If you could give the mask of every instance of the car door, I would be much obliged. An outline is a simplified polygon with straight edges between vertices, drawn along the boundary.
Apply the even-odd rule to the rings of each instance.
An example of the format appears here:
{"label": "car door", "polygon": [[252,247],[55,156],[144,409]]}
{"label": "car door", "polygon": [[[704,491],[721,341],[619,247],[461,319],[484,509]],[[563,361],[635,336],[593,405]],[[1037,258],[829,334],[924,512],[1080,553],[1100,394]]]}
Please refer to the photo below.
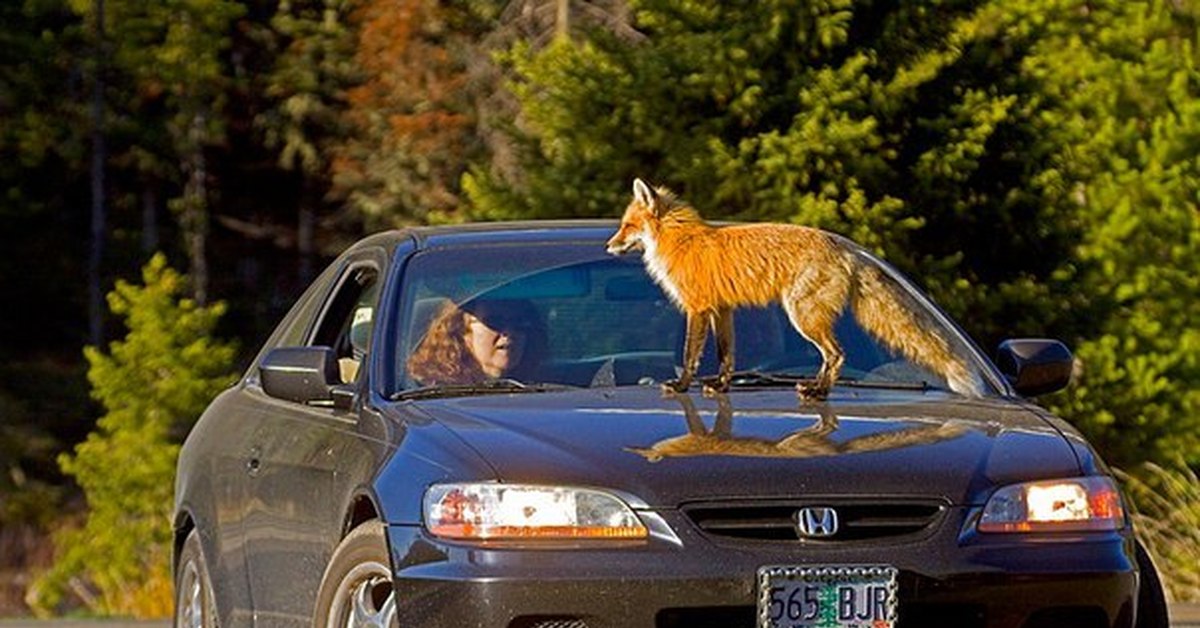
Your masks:
{"label": "car door", "polygon": [[[301,404],[269,397],[259,388],[260,401],[255,432],[245,447],[248,496],[244,528],[247,562],[256,626],[307,626],[324,567],[341,532],[346,496],[338,494],[334,483],[342,456],[356,436],[357,412],[327,404]],[[350,256],[305,344],[332,347],[338,355],[344,386],[357,386],[367,369],[356,368],[364,360],[381,278],[382,260],[370,255]]]}
{"label": "car door", "polygon": [[[253,624],[253,611],[245,549],[245,521],[248,515],[248,476],[249,445],[259,430],[258,420],[262,413],[262,395],[257,368],[251,368],[244,376],[242,384],[221,395],[189,436],[192,451],[206,453],[191,466],[195,471],[191,480],[191,488],[186,497],[200,523],[199,527],[212,533],[212,548],[215,558],[209,566],[216,595],[221,604],[221,626],[244,626]],[[262,347],[260,357],[273,348],[303,343],[309,335],[337,273],[337,266],[330,266],[297,300]]]}

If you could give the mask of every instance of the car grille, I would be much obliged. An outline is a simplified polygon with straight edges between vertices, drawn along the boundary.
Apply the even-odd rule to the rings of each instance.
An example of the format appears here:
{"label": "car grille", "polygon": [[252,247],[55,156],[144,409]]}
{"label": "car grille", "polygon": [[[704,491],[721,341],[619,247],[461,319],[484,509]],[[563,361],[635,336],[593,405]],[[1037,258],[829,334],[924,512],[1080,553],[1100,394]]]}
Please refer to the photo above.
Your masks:
{"label": "car grille", "polygon": [[580,618],[576,617],[551,617],[525,616],[517,619],[509,624],[509,628],[588,628],[587,622]]}
{"label": "car grille", "polygon": [[797,512],[804,507],[830,507],[837,511],[838,529],[834,535],[821,538],[802,538],[806,542],[846,542],[880,540],[899,537],[909,537],[932,531],[945,511],[945,503],[937,501],[882,500],[852,501],[831,499],[818,501],[700,503],[684,505],[682,509],[692,522],[706,534],[717,537],[763,541],[794,542],[802,539],[797,526]]}

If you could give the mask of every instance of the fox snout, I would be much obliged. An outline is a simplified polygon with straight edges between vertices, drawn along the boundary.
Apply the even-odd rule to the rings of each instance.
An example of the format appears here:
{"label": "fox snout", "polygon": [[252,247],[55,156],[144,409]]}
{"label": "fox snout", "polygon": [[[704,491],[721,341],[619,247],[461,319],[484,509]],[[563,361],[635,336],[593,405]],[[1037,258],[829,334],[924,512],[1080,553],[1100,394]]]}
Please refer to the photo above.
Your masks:
{"label": "fox snout", "polygon": [[628,252],[638,247],[640,243],[637,239],[626,238],[623,231],[620,231],[608,240],[606,247],[608,253],[614,255],[620,255]]}

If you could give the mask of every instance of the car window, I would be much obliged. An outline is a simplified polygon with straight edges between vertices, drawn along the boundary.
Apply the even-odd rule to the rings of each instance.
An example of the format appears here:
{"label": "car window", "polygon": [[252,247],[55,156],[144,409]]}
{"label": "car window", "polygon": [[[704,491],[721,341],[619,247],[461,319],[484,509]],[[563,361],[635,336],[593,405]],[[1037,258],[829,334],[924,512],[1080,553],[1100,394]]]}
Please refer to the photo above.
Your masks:
{"label": "car window", "polygon": [[[454,365],[471,362],[469,342],[490,319],[499,322],[491,337],[520,359],[501,374],[528,383],[549,383],[582,386],[655,384],[678,376],[684,333],[684,318],[648,275],[638,255],[610,256],[599,243],[590,246],[559,244],[477,247],[468,250],[432,249],[416,253],[406,267],[396,368],[400,389],[486,378],[479,368]],[[735,369],[813,376],[823,361],[814,346],[794,330],[780,306],[739,309],[735,314]],[[846,353],[843,374],[849,378],[884,383],[944,387],[944,380],[893,352],[864,332],[850,314],[843,314],[834,330]],[[951,328],[938,329],[975,369],[981,368],[965,339]],[[716,374],[715,352],[710,334],[699,371],[701,375]],[[501,327],[507,326],[519,340],[505,347]]]}
{"label": "car window", "polygon": [[325,301],[324,297],[333,282],[337,278],[340,262],[334,262],[328,266],[304,292],[283,318],[264,345],[246,373],[248,381],[257,381],[259,373],[258,365],[264,355],[272,349],[279,347],[303,345]]}
{"label": "car window", "polygon": [[342,383],[352,383],[357,379],[360,367],[368,351],[374,323],[374,313],[378,299],[379,286],[377,270],[368,266],[350,267],[331,300],[312,339],[312,346],[328,346],[333,349],[338,361]]}
{"label": "car window", "polygon": [[302,296],[284,322],[281,333],[275,346],[299,346],[303,344],[308,333],[311,329],[324,302],[322,298],[337,275],[338,264],[331,264]]}

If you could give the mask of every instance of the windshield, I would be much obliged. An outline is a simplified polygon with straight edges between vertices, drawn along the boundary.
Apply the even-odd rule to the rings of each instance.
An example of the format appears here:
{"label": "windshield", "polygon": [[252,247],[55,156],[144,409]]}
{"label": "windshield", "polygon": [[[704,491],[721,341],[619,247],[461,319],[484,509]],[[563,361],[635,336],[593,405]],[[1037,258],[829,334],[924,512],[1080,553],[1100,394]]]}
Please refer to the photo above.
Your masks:
{"label": "windshield", "polygon": [[[679,376],[684,336],[684,317],[647,274],[639,255],[610,256],[599,243],[565,244],[517,244],[462,248],[434,248],[416,253],[405,266],[396,363],[398,391],[450,390],[457,394],[523,389],[542,390],[573,387],[654,386]],[[738,309],[734,317],[736,386],[791,385],[798,378],[813,377],[823,362],[815,346],[796,332],[781,307]],[[841,383],[902,388],[946,388],[946,381],[885,348],[865,333],[847,312],[836,323],[835,333],[846,354]],[[977,374],[983,369],[963,337],[947,326],[936,330]],[[716,357],[710,333],[698,373],[702,378],[716,374]]]}

